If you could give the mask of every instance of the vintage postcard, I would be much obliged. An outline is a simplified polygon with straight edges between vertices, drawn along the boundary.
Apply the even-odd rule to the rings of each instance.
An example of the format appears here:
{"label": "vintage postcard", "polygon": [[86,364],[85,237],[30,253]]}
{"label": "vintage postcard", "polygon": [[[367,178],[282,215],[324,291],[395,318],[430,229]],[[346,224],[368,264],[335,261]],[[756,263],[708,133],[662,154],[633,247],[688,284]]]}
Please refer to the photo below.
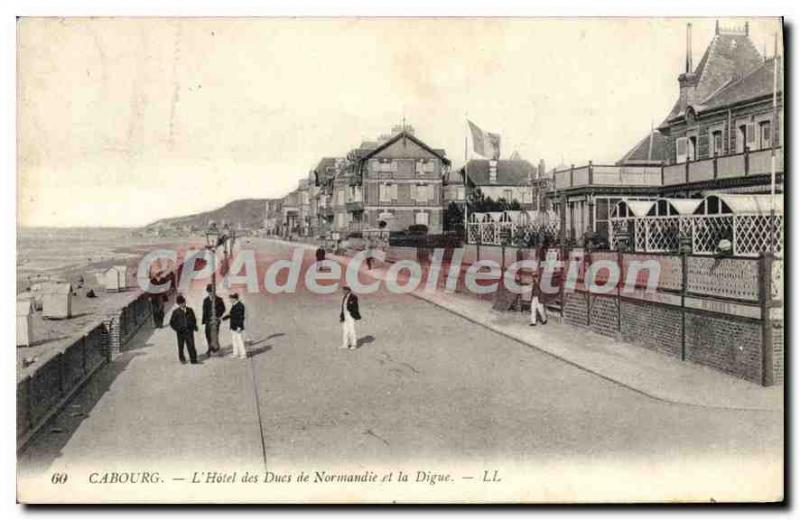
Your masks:
{"label": "vintage postcard", "polygon": [[571,503],[779,502],[784,500],[784,56],[782,18],[316,18],[20,17],[17,22],[17,123],[16,380],[17,500],[24,504],[129,503]]}

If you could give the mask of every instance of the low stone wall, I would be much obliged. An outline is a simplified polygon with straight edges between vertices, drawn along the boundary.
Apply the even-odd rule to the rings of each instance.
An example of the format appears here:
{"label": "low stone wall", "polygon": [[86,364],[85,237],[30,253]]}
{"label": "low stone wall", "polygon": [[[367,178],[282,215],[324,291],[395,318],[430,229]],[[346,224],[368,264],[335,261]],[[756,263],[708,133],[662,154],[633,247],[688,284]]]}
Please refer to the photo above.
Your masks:
{"label": "low stone wall", "polygon": [[50,359],[35,372],[17,383],[17,432],[18,446],[22,447],[29,439],[74,393],[96,370],[108,361],[108,333],[103,323],[97,323],[88,328],[69,345]]}
{"label": "low stone wall", "polygon": [[110,312],[99,322],[88,327],[74,341],[50,359],[32,374],[17,382],[17,449],[22,449],[30,440],[72,397],[98,369],[113,359],[144,324],[151,319],[149,296],[139,291],[131,294],[131,299],[121,307]]}

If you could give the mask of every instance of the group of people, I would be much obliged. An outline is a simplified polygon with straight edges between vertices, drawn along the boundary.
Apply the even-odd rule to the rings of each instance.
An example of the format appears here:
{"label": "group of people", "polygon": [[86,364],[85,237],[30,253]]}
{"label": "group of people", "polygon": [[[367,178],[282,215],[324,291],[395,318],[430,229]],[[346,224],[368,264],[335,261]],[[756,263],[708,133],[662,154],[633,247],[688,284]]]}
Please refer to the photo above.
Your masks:
{"label": "group of people", "polygon": [[[216,296],[212,285],[207,285],[206,290],[207,294],[203,302],[201,326],[203,324],[207,347],[206,357],[209,358],[220,353],[219,336],[219,326],[222,321],[229,321],[229,326],[231,333],[232,357],[240,359],[247,359],[247,353],[245,343],[245,308],[237,293],[233,292],[229,295],[231,306],[227,315],[225,303],[221,297]],[[194,338],[194,333],[199,331],[195,314],[192,308],[188,306],[185,297],[179,294],[176,299],[177,306],[171,314],[169,325],[176,333],[178,356],[181,363],[186,363],[185,351],[188,352],[190,364],[199,364]]]}

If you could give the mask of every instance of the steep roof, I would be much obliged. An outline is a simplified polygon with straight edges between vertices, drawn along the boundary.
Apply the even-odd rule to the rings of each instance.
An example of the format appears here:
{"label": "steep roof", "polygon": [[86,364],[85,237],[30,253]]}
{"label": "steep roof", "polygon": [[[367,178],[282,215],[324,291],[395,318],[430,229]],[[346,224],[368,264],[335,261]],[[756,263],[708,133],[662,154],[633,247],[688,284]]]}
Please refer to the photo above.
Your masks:
{"label": "steep roof", "polygon": [[314,172],[316,179],[316,184],[319,185],[327,180],[331,179],[335,176],[335,172],[333,173],[329,173],[329,168],[335,168],[337,159],[332,157],[323,157],[320,161],[316,167],[315,166]]}
{"label": "steep roof", "polygon": [[[739,79],[731,81],[704,100],[701,105],[702,111],[726,106],[772,94],[774,74],[774,58],[766,61],[750,73]],[[782,92],[782,86],[779,80],[778,87],[778,93]]]}
{"label": "steep roof", "polygon": [[[615,163],[618,165],[632,164],[634,163],[638,164],[651,162],[658,163],[665,161],[668,157],[668,138],[658,131],[654,131],[643,138],[618,161]],[[651,147],[651,135],[652,137],[652,150]]]}
{"label": "steep roof", "polygon": [[433,149],[416,137],[411,133],[405,131],[401,131],[385,142],[371,150],[360,158],[365,160],[387,148],[402,138],[407,138],[432,154],[437,156],[444,164],[450,164],[450,160],[445,157],[444,150],[440,149]]}
{"label": "steep roof", "polygon": [[490,183],[489,166],[489,160],[481,159],[474,159],[467,162],[465,166],[466,174],[469,180],[473,185],[480,186],[487,186],[491,185],[500,186],[521,186],[530,184],[530,180],[534,177],[535,169],[531,163],[525,160],[497,160],[497,179],[495,183]]}
{"label": "steep roof", "polygon": [[[763,58],[750,39],[747,33],[737,32],[732,33],[718,32],[713,38],[693,73],[697,78],[697,85],[695,91],[695,99],[700,104],[727,83],[741,78],[763,65]],[[667,118],[669,120],[681,114],[680,102],[676,102]]]}

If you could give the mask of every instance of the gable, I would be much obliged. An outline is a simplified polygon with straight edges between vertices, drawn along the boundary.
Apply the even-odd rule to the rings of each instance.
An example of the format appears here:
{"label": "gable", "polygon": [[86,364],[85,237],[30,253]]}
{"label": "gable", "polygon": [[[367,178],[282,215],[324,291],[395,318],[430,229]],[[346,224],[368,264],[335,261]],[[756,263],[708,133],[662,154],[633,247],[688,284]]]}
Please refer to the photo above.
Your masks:
{"label": "gable", "polygon": [[426,159],[434,159],[438,158],[434,153],[421,146],[411,139],[407,138],[401,138],[389,144],[369,158],[386,158],[390,159],[403,158]]}

